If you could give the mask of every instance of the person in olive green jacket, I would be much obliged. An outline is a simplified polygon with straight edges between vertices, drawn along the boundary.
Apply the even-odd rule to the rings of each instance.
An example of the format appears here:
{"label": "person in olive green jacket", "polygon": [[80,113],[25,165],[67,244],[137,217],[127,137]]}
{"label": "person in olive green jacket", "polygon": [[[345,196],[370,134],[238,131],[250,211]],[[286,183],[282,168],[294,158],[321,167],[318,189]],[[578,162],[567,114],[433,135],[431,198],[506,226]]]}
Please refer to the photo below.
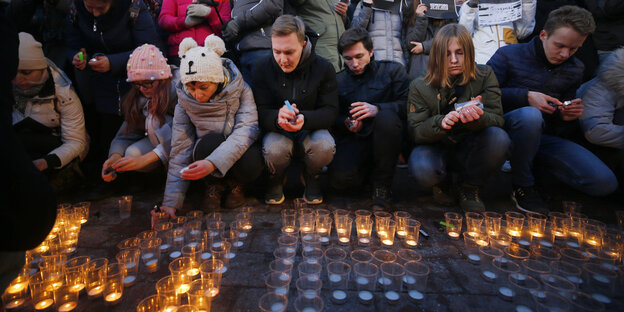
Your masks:
{"label": "person in olive green jacket", "polygon": [[[433,41],[426,75],[413,81],[410,86],[407,108],[408,130],[411,139],[416,146],[412,151],[408,162],[410,174],[421,188],[433,187],[434,199],[441,204],[453,204],[454,200],[450,195],[451,175],[447,167],[459,174],[457,193],[460,206],[466,211],[484,211],[484,206],[479,197],[479,190],[489,176],[503,164],[509,153],[511,140],[502,128],[504,121],[502,115],[501,94],[496,77],[490,67],[483,65],[476,65],[474,58],[474,48],[471,37],[463,26],[455,24],[449,24],[440,29]],[[478,99],[483,105],[467,105],[460,109],[458,104]]]}

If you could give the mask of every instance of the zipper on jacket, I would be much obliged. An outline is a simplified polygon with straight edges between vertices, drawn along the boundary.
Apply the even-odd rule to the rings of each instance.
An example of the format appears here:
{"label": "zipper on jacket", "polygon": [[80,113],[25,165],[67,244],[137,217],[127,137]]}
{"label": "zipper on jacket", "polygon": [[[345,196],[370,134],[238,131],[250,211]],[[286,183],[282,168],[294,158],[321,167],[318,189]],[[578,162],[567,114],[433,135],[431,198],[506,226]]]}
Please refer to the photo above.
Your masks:
{"label": "zipper on jacket", "polygon": [[103,37],[103,33],[104,32],[100,31],[100,40],[106,51],[107,53],[109,50],[107,46]]}
{"label": "zipper on jacket", "polygon": [[116,86],[118,97],[118,115],[120,116],[122,115],[121,110],[121,98],[120,85],[120,81],[118,78]]}
{"label": "zipper on jacket", "polygon": [[93,26],[93,32],[97,32],[97,21],[94,17]]}
{"label": "zipper on jacket", "polygon": [[260,29],[263,36],[266,36],[265,31],[263,27],[260,28]]}

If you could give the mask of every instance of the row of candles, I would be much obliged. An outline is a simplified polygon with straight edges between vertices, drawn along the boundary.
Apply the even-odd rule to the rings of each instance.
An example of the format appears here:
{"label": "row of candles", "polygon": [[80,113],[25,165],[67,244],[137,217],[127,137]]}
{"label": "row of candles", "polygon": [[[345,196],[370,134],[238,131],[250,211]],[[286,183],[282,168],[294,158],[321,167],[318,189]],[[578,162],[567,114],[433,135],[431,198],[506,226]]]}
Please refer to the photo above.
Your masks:
{"label": "row of candles", "polygon": [[[345,250],[351,242],[351,231],[352,221],[349,210],[338,209],[333,212],[333,223],[330,210],[302,208],[282,210],[282,232],[278,240],[279,247],[274,250],[275,260],[270,263],[271,272],[267,275],[265,283],[269,291],[259,299],[259,307],[261,311],[285,311],[288,305],[288,295],[298,246],[301,245],[301,260],[297,266],[298,277],[294,283],[298,293],[293,304],[296,311],[323,311],[324,301],[320,294],[323,285],[331,291],[331,300],[336,304],[344,304],[348,299],[349,279],[355,284],[358,300],[364,304],[371,304],[375,297],[374,293],[378,285],[383,292],[386,301],[392,304],[399,302],[404,285],[410,300],[422,301],[429,271],[428,266],[420,262],[422,255],[413,249],[417,246],[420,223],[412,218],[406,211],[397,211],[393,215],[386,212],[375,212],[374,217],[379,244],[374,243],[372,237],[373,213],[365,210],[355,211],[358,248],[349,253]],[[387,248],[395,246],[395,235],[403,239],[403,247],[395,253]],[[331,244],[332,222],[336,233],[336,246],[327,247],[323,251],[323,246]],[[321,274],[324,266],[327,273],[326,278]]]}
{"label": "row of candles", "polygon": [[590,219],[577,212],[566,213],[552,212],[547,216],[536,213],[523,214],[515,212],[506,212],[504,221],[502,215],[495,212],[485,212],[481,214],[471,212],[465,213],[466,231],[462,233],[463,216],[449,211],[445,216],[446,233],[450,239],[457,239],[463,235],[465,251],[468,261],[479,266],[482,278],[493,285],[495,292],[503,299],[517,304],[516,310],[531,311],[531,301],[538,311],[568,311],[573,309],[583,311],[600,311],[611,303],[611,297],[624,287],[624,266],[620,265],[622,252],[622,232],[614,229],[608,229],[604,223]]}

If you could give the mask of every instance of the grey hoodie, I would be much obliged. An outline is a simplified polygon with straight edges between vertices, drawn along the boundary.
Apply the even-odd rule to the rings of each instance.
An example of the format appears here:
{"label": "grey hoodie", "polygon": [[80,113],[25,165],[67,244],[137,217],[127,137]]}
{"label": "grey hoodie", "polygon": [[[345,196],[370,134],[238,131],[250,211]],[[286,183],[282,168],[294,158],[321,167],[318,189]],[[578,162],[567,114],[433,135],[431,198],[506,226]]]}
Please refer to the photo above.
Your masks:
{"label": "grey hoodie", "polygon": [[[582,98],[585,108],[580,120],[583,131],[587,140],[593,144],[620,149],[624,149],[624,47],[614,51],[612,56],[600,67],[597,77],[587,83],[588,87],[587,91]],[[579,95],[583,95],[581,90]]]}
{"label": "grey hoodie", "polygon": [[197,140],[209,133],[222,133],[226,139],[205,159],[213,163],[216,168],[211,175],[220,178],[224,177],[228,171],[240,158],[259,136],[260,132],[255,101],[251,90],[243,80],[242,75],[231,60],[222,58],[226,81],[221,91],[210,99],[208,103],[199,103],[187,93],[181,82],[177,83],[178,104],[175,108],[169,167],[163,206],[179,209],[182,205],[190,182],[181,178],[180,170],[189,165],[193,162],[192,156]]}

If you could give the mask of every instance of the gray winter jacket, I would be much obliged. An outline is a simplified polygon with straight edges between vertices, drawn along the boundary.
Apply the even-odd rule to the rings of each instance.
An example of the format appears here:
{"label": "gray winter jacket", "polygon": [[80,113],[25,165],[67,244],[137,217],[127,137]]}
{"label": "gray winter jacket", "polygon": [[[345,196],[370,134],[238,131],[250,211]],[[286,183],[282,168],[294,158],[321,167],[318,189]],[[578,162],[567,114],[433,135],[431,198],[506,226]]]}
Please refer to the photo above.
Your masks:
{"label": "gray winter jacket", "polygon": [[59,130],[57,134],[61,137],[62,144],[49,153],[57,156],[60,161],[60,166],[55,167],[56,170],[63,167],[79,156],[82,161],[88,152],[89,144],[89,139],[86,130],[82,106],[79,98],[73,89],[70,80],[63,71],[58,68],[53,62],[47,59],[47,63],[54,81],[54,95],[43,97],[36,96],[29,100],[26,105],[23,112],[15,108],[12,113],[12,121],[14,125],[29,117],[39,123],[47,127]]}
{"label": "gray winter jacket", "polygon": [[[372,39],[374,56],[376,60],[383,60],[394,61],[406,66],[405,58],[403,54],[401,35],[402,17],[398,14],[392,13],[388,11],[375,9],[368,6],[363,6],[363,1],[357,5],[350,28],[359,27],[367,29]],[[402,7],[405,7],[402,2]]]}
{"label": "gray winter jacket", "polygon": [[180,177],[180,170],[193,162],[193,150],[198,139],[209,133],[222,133],[226,140],[209,155],[204,159],[213,163],[216,168],[211,175],[221,179],[235,163],[255,141],[260,133],[256,106],[251,89],[246,85],[240,72],[231,60],[222,58],[226,81],[222,90],[211,98],[208,103],[199,103],[186,92],[184,87],[181,83],[177,83],[178,104],[175,109],[173,124],[170,159],[163,205],[179,209],[182,205],[190,182]]}
{"label": "gray winter jacket", "polygon": [[597,77],[586,84],[590,85],[585,94],[579,94],[583,98],[584,112],[580,119],[582,129],[588,141],[597,145],[620,149],[624,149],[624,48],[620,48],[614,52],[612,56],[600,67]]}
{"label": "gray winter jacket", "polygon": [[284,0],[236,0],[230,13],[232,17],[240,27],[239,31],[241,38],[237,45],[237,50],[244,51],[258,49],[271,49],[271,27],[276,18],[283,14]]}
{"label": "gray winter jacket", "polygon": [[[431,20],[427,17],[416,16],[413,25],[409,26],[403,25],[402,36],[405,56],[407,60],[408,67],[407,69],[409,77],[412,80],[417,78],[425,73],[427,69],[430,51],[433,39],[438,31],[447,24],[456,22],[455,19],[438,20],[432,19]],[[415,46],[411,42],[421,42],[423,47],[423,52],[419,54],[411,53],[411,49]]]}
{"label": "gray winter jacket", "polygon": [[[147,136],[154,147],[153,152],[157,155],[164,166],[167,167],[169,159],[169,155],[171,148],[172,119],[171,111],[165,117],[165,124],[161,125],[158,119],[149,114],[148,107],[148,99],[144,97],[140,97],[139,101],[145,118],[145,122],[144,126],[133,130],[132,132],[127,132],[128,123],[124,121],[112,142],[109,151],[109,157],[115,154],[125,156],[126,149],[131,145]],[[172,76],[170,97],[170,107],[174,107],[177,100],[176,86],[179,81],[178,67],[172,66]]]}

